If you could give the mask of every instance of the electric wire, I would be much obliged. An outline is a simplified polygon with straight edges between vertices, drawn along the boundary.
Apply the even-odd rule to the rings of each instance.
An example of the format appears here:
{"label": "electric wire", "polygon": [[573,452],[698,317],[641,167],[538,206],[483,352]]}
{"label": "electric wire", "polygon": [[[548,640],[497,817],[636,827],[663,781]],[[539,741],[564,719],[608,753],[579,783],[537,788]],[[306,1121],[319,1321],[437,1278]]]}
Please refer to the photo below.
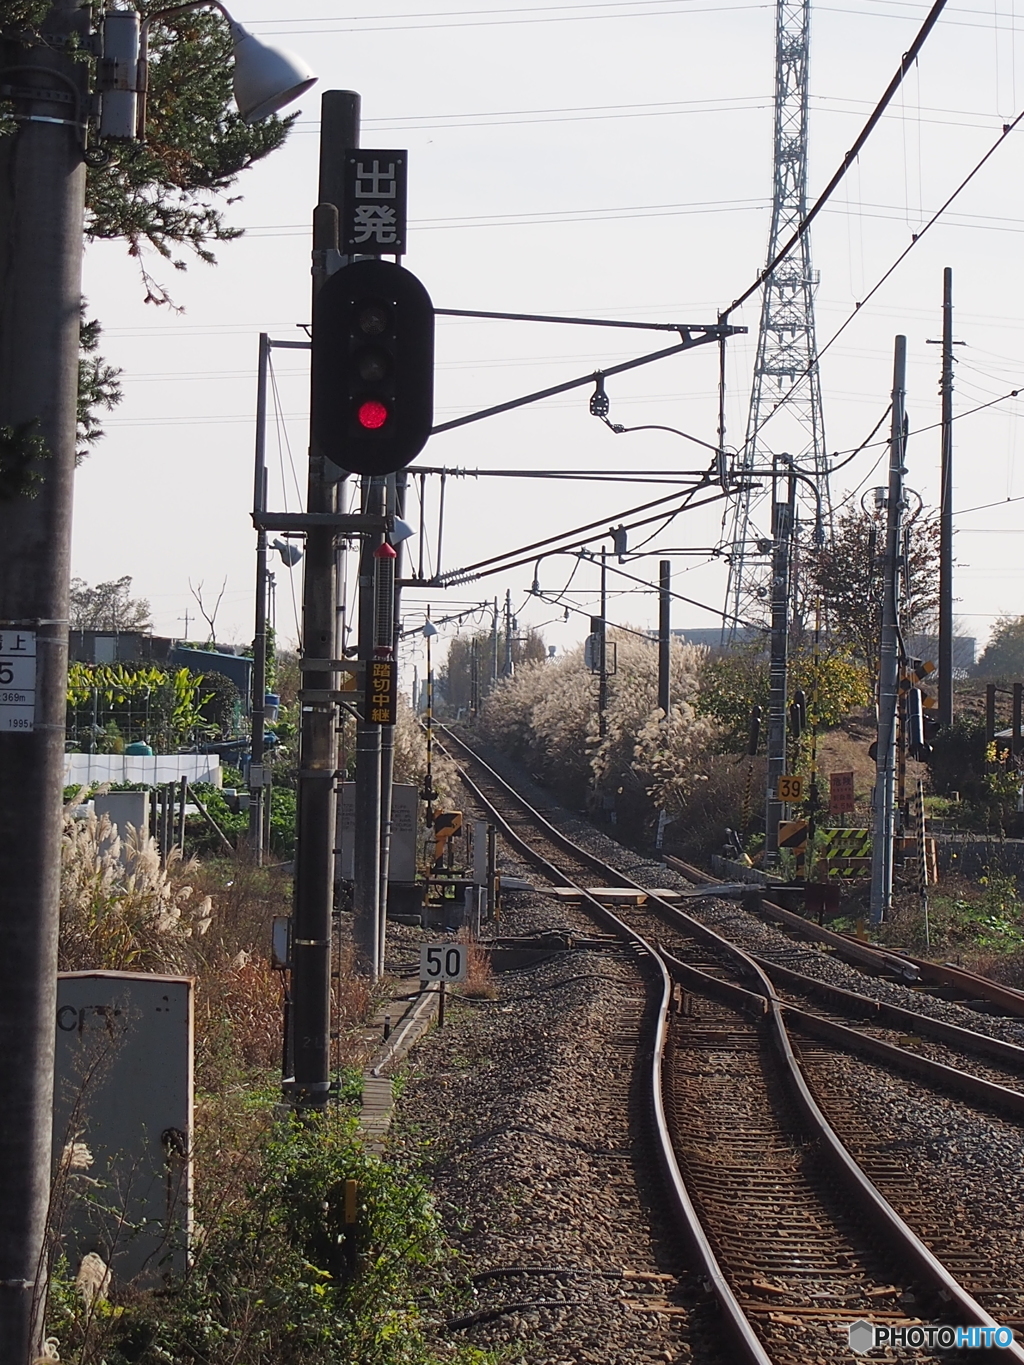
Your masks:
{"label": "electric wire", "polygon": [[806,234],[811,224],[845,176],[850,166],[863,148],[887,107],[902,84],[907,72],[911,68],[946,4],[948,0],[935,0],[930,11],[910,47],[901,59],[900,65],[852,146],[829,182],[806,213],[790,238],[769,262],[753,283],[721,315],[720,320],[724,320],[764,285],[780,264]]}
{"label": "electric wire", "polygon": [[953,191],[943,204],[936,210],[907,246],[896,258],[849,314],[840,326],[817,352],[813,363],[796,377],[788,394],[783,396],[769,412],[755,430],[746,439],[743,449],[746,449],[767,424],[787,403],[799,384],[863,310],[863,306],[876,294],[945,211],[972,181],[1011,133],[1015,131],[1024,119],[1024,109],[1011,124],[1005,125],[1001,134]]}

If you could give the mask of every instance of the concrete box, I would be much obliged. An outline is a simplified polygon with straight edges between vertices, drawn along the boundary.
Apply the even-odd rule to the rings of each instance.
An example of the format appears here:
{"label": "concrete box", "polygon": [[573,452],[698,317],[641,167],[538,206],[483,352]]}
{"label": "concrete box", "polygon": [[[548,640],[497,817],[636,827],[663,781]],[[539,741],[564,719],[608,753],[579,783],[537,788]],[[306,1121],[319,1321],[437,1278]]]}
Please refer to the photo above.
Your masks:
{"label": "concrete box", "polygon": [[191,1155],[193,1124],[193,984],[191,978],[101,971],[62,973],[58,979],[56,1026],[56,1064],[53,1141],[59,1207],[65,1210],[61,1241],[74,1271],[87,1252],[98,1252],[120,1282],[136,1279],[149,1286],[186,1269],[191,1225]]}
{"label": "concrete box", "polygon": [[[419,832],[419,795],[416,786],[411,784],[394,784],[392,799],[392,822],[389,865],[389,882],[413,882],[416,876]],[[336,879],[352,881],[354,874],[355,783],[347,782],[342,784],[337,808],[339,856],[336,861]]]}

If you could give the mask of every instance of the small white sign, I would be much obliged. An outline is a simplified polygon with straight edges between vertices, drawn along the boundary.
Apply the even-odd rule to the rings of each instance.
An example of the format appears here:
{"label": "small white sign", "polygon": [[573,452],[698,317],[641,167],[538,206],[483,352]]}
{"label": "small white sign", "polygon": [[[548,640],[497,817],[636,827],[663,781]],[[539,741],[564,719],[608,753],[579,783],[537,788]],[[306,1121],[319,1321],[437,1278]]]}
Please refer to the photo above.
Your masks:
{"label": "small white sign", "polygon": [[36,659],[36,632],[13,628],[1,627],[0,632],[0,732],[30,732],[34,730],[35,711]]}
{"label": "small white sign", "polygon": [[468,968],[468,959],[466,944],[448,943],[421,945],[420,960],[420,980],[427,983],[436,982],[456,983],[465,980]]}

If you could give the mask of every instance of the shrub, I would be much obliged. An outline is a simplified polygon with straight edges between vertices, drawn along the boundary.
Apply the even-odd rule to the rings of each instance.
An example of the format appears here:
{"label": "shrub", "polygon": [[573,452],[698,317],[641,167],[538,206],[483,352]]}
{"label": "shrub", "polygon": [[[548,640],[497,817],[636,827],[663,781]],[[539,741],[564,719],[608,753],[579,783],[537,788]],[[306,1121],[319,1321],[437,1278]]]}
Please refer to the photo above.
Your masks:
{"label": "shrub", "polygon": [[[106,1290],[89,1311],[70,1289],[66,1275],[55,1284],[49,1328],[67,1365],[130,1365],[134,1362],[202,1361],[206,1365],[332,1365],[349,1360],[364,1365],[433,1365],[441,1359],[483,1362],[487,1357],[471,1349],[429,1343],[429,1324],[452,1281],[439,1218],[423,1181],[415,1172],[370,1155],[357,1139],[354,1119],[330,1113],[270,1126],[265,1106],[248,1112],[246,1140],[240,1114],[226,1142],[208,1153],[209,1170],[198,1182],[196,1214],[204,1232],[189,1273],[158,1293],[134,1288]],[[346,1221],[347,1185],[355,1181],[355,1222]]]}

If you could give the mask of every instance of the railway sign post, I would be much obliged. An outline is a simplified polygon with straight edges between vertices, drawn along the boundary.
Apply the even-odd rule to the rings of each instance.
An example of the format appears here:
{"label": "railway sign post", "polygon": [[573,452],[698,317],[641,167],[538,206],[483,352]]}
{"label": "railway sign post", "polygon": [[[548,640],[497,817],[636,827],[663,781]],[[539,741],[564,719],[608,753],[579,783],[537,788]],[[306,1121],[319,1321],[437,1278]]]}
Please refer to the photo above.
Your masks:
{"label": "railway sign post", "polygon": [[468,954],[466,944],[446,942],[438,944],[425,944],[421,946],[420,963],[420,978],[423,983],[439,982],[438,1028],[444,1028],[446,990],[447,984],[460,982],[465,979],[468,971]]}
{"label": "railway sign post", "polygon": [[0,731],[28,733],[35,729],[36,653],[36,632],[5,627],[0,624]]}

